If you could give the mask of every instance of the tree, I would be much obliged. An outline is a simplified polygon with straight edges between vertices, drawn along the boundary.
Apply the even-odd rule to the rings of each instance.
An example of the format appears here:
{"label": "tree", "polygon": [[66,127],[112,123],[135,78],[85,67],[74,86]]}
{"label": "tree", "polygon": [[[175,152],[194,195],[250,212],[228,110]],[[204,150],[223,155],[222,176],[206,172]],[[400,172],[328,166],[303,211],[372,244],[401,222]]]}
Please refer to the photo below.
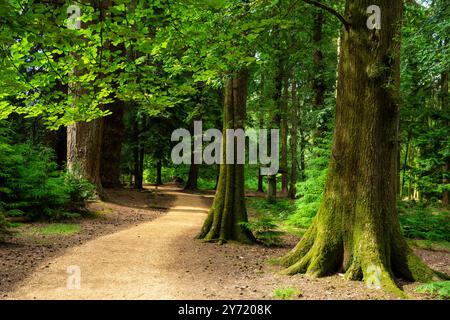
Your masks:
{"label": "tree", "polygon": [[[99,118],[92,121],[83,121],[72,124],[67,127],[67,169],[74,174],[86,179],[94,185],[99,196],[103,196],[103,191],[101,181],[100,169],[104,122],[104,118]],[[77,83],[73,83],[69,85],[69,92],[72,96],[72,100],[75,108],[82,95],[86,95],[83,86]],[[77,76],[82,77],[84,70],[75,68],[73,73]],[[104,11],[100,9],[100,19],[105,20]],[[106,9],[109,4],[105,2],[104,4],[100,5],[101,9]],[[80,25],[86,27],[85,22]],[[83,2],[88,4],[88,1]]]}
{"label": "tree", "polygon": [[[237,164],[237,152],[234,152],[234,164],[221,164],[217,189],[212,206],[197,238],[209,241],[215,241],[223,243],[229,240],[233,240],[245,243],[252,243],[255,239],[251,232],[243,225],[247,220],[244,189],[244,164]],[[244,127],[247,91],[248,71],[244,69],[226,81],[225,88],[224,108],[223,131],[225,133],[227,129],[243,129]],[[227,147],[226,135],[224,135],[222,141],[223,159],[226,159]]]}
{"label": "tree", "polygon": [[[368,284],[377,285],[391,291],[400,292],[393,279],[394,275],[409,280],[429,281],[436,274],[416,257],[402,236],[398,219],[396,203],[396,184],[398,165],[398,142],[399,106],[397,101],[399,85],[399,34],[404,1],[398,0],[346,0],[345,17],[351,17],[350,23],[336,12],[346,23],[346,30],[342,30],[338,74],[336,117],[331,160],[324,194],[321,205],[311,226],[294,249],[281,259],[285,274],[306,273],[320,277],[335,272],[345,272],[346,279],[363,280]],[[380,6],[382,13],[381,30],[369,30],[366,25],[367,16],[366,9],[373,4]]]}
{"label": "tree", "polygon": [[291,122],[292,120],[291,129],[291,141],[290,145],[291,151],[291,169],[289,191],[289,198],[294,199],[296,198],[297,188],[296,190],[297,174],[297,162],[298,140],[298,105],[299,103],[297,95],[297,82],[293,79],[292,86],[292,112],[291,117],[292,115]]}

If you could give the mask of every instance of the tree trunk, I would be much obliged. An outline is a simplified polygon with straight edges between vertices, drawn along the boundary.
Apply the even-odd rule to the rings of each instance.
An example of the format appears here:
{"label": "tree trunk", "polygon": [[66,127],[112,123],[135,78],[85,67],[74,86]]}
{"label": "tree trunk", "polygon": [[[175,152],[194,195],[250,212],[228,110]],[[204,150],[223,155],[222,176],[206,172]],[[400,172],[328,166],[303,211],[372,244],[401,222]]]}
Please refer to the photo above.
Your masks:
{"label": "tree trunk", "polygon": [[190,166],[190,168],[187,182],[184,188],[184,190],[198,190],[198,179],[199,165],[192,162]]}
{"label": "tree trunk", "polygon": [[56,162],[58,166],[62,171],[67,161],[67,131],[65,127],[61,127],[57,130],[53,131],[49,131],[46,136],[46,144],[54,150],[56,157]]}
{"label": "tree trunk", "polygon": [[161,185],[163,184],[162,179],[162,161],[160,160],[158,160],[156,164],[156,185]]}
{"label": "tree trunk", "polygon": [[[277,63],[277,69],[275,79],[275,85],[273,95],[273,100],[275,111],[272,122],[273,128],[279,128],[281,127],[282,93],[283,82],[284,74],[283,76],[282,59],[278,56]],[[267,194],[267,201],[275,201],[277,193],[277,179],[276,175],[271,175],[267,176],[268,185]],[[281,171],[284,171],[284,168],[281,168]],[[269,141],[270,139],[270,133],[269,135]]]}
{"label": "tree trunk", "polygon": [[296,188],[297,176],[297,147],[298,141],[297,137],[298,125],[298,105],[297,88],[297,84],[295,80],[295,74],[294,76],[292,86],[292,115],[291,122],[292,120],[291,129],[291,144],[290,148],[291,154],[291,170],[290,179],[289,194],[289,198],[294,199],[296,198],[296,194],[297,192]]}
{"label": "tree trunk", "polygon": [[141,164],[141,157],[140,153],[141,147],[139,124],[137,117],[139,116],[135,115],[132,120],[132,125],[133,143],[133,151],[134,173],[134,188],[137,189],[142,189],[143,187],[143,178],[141,174],[142,171],[140,166]]}
{"label": "tree trunk", "polygon": [[280,112],[281,118],[281,162],[280,164],[282,169],[281,176],[281,193],[285,195],[288,193],[288,154],[287,156],[288,150],[287,146],[288,136],[288,123],[287,119],[288,105],[288,93],[289,79],[286,73],[283,78],[283,92],[281,102],[280,104],[281,108]]}
{"label": "tree trunk", "polygon": [[[247,223],[247,214],[245,202],[244,177],[244,164],[236,164],[236,159],[237,152],[234,152],[234,164],[221,164],[218,185],[212,206],[202,228],[198,238],[208,241],[217,241],[221,243],[231,240],[247,243],[251,243],[255,240],[251,232],[240,223]],[[225,133],[227,129],[235,129],[244,128],[246,100],[247,93],[248,71],[243,70],[227,81],[225,91],[223,132]],[[223,158],[226,159],[226,136],[225,134],[222,141],[223,147]]]}
{"label": "tree trunk", "polygon": [[[351,17],[352,24],[349,32],[342,31],[338,76],[336,118],[331,161],[322,203],[312,224],[296,247],[280,260],[287,274],[306,273],[317,276],[323,276],[337,272],[344,272],[347,279],[363,280],[369,285],[402,294],[393,280],[394,275],[409,280],[430,281],[435,273],[414,255],[401,234],[396,205],[396,192],[399,107],[397,103],[399,83],[399,35],[403,6],[402,0],[346,0],[346,17]],[[382,13],[381,30],[371,31],[366,26],[366,9],[373,4],[380,6]]]}
{"label": "tree trunk", "polygon": [[[102,197],[103,195],[100,172],[101,152],[103,136],[104,121],[103,117],[89,122],[78,122],[67,127],[67,165],[68,171],[78,176],[86,179],[94,185],[98,196]],[[69,94],[74,95],[75,104],[79,97],[85,93],[83,89],[78,87],[77,84],[69,84]],[[76,76],[81,76],[83,71],[75,69],[73,72]],[[109,5],[109,1],[106,1],[100,5],[104,8]],[[104,18],[104,12],[102,10],[99,17],[102,21]],[[85,28],[87,23],[81,22],[81,28]],[[82,3],[90,3],[91,1],[84,0]]]}
{"label": "tree trunk", "polygon": [[[449,88],[448,79],[448,72],[441,74],[441,96],[442,108],[442,112],[448,114],[449,109],[448,100],[448,92]],[[450,170],[450,157],[447,157],[446,162],[444,165],[443,170],[443,183],[448,185],[449,181],[448,175]],[[442,199],[442,203],[445,207],[449,205],[449,192],[446,188],[443,192]],[[447,121],[446,125],[449,126],[450,124],[448,120]]]}
{"label": "tree trunk", "polygon": [[261,173],[261,168],[259,168],[258,173],[258,183],[257,192],[264,192],[263,183],[263,175]]}
{"label": "tree trunk", "polygon": [[104,124],[103,139],[101,157],[101,179],[103,187],[120,187],[121,183],[120,179],[121,173],[121,159],[122,143],[124,135],[124,131],[125,127],[123,121],[125,104],[119,100],[115,101],[106,107],[112,112],[112,114],[104,118]]}
{"label": "tree trunk", "polygon": [[96,191],[99,196],[103,196],[103,192],[100,175],[100,166],[103,125],[103,119],[97,119],[88,123],[86,122],[80,122],[67,126],[67,165],[68,171],[78,176],[86,179],[96,187]]}
{"label": "tree trunk", "polygon": [[[325,69],[324,62],[324,57],[323,53],[321,49],[322,43],[322,30],[325,18],[322,10],[318,9],[314,16],[314,21],[312,33],[312,38],[315,49],[313,55],[313,81],[312,85],[314,93],[314,107],[316,111],[320,111],[324,109],[326,88],[324,76]],[[320,118],[321,122],[317,129],[315,133],[315,137],[322,137],[327,130],[327,119],[325,118],[321,120]]]}

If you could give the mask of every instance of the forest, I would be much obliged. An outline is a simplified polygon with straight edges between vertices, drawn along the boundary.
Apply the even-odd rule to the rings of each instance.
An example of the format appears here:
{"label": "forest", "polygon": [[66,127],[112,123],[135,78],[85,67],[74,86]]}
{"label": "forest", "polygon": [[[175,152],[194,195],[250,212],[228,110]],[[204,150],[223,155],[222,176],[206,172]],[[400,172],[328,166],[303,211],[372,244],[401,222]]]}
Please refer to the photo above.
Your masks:
{"label": "forest", "polygon": [[450,0],[81,0],[0,0],[0,299],[162,299],[343,300],[450,299],[450,115],[449,92],[450,50]]}

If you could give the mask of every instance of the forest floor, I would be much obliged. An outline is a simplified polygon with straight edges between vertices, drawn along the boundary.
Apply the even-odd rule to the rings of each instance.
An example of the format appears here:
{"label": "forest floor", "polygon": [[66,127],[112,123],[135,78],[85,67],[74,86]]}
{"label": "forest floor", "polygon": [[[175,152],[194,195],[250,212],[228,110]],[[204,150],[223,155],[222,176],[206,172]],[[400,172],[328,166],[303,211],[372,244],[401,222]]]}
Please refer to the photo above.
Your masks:
{"label": "forest floor", "polygon": [[[0,247],[0,292],[2,299],[272,299],[284,294],[293,299],[397,299],[381,291],[367,289],[362,282],[346,281],[339,275],[316,279],[302,275],[284,276],[277,274],[281,268],[270,263],[273,259],[281,256],[294,246],[299,239],[293,236],[287,236],[283,247],[270,248],[258,245],[253,246],[230,243],[221,246],[211,243],[202,242],[194,239],[206,215],[213,198],[212,193],[186,193],[171,184],[158,189],[157,197],[147,189],[143,192],[127,190],[108,190],[109,196],[115,201],[90,204],[90,210],[95,213],[94,218],[81,221],[81,231],[70,235],[45,236],[27,231],[31,226],[21,228],[20,236]],[[432,268],[449,273],[450,265],[450,253],[446,251],[415,250]],[[68,266],[79,266],[81,273],[81,285],[79,289],[67,289]],[[413,297],[419,299],[429,299],[429,295],[414,293],[415,284],[402,284],[404,290]]]}

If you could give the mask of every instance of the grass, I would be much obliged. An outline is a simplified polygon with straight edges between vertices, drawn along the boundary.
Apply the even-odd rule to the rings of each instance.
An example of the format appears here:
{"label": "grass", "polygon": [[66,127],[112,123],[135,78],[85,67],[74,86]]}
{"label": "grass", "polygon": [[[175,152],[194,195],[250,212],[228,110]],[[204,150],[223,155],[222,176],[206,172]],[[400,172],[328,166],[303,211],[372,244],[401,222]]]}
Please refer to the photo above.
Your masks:
{"label": "grass", "polygon": [[280,289],[282,288],[277,288],[274,292],[273,296],[278,299],[285,300],[291,300],[293,299],[302,297],[302,292],[299,290],[295,288],[286,288]]}
{"label": "grass", "polygon": [[71,235],[81,231],[81,226],[78,224],[73,224],[53,223],[55,224],[50,224],[45,226],[33,228],[33,232],[37,234],[50,236],[55,235]]}

